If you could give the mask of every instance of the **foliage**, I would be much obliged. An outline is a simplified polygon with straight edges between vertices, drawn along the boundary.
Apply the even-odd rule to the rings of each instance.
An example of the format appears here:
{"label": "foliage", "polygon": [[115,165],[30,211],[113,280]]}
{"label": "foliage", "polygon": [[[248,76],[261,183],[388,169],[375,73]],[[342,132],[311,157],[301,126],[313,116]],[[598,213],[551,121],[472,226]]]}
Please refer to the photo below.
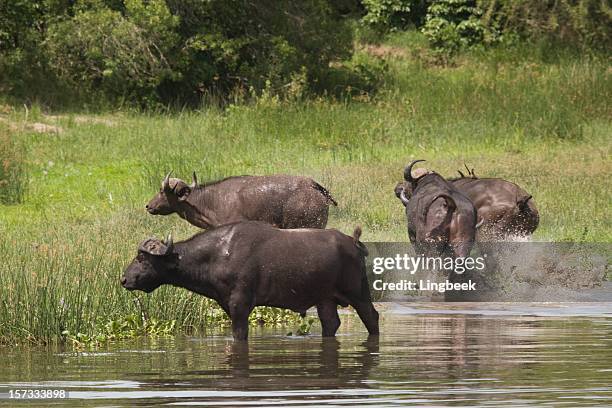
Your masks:
{"label": "foliage", "polygon": [[225,105],[263,96],[292,100],[324,94],[336,96],[353,96],[356,88],[369,94],[382,84],[381,77],[371,73],[372,64],[365,67],[352,63],[354,32],[364,42],[378,42],[383,34],[413,27],[423,31],[438,53],[436,59],[473,46],[524,41],[561,43],[587,50],[596,49],[609,53],[612,10],[607,2],[599,0],[560,0],[541,2],[524,0],[344,0],[337,2],[326,0],[284,1],[194,0],[0,0],[0,93],[17,102],[100,108],[125,104],[156,108],[171,106],[199,106],[204,102]]}
{"label": "foliage", "polygon": [[0,204],[17,204],[23,201],[24,196],[28,181],[26,168],[24,147],[15,139],[15,134],[5,129],[0,122]]}
{"label": "foliage", "polygon": [[231,92],[248,93],[252,90],[258,93],[265,89],[275,94],[281,94],[293,82],[296,75],[306,77],[308,83],[314,83],[329,70],[329,62],[350,57],[352,36],[348,25],[336,13],[326,0],[309,0],[300,2],[267,0],[252,2],[216,0],[205,2],[192,0],[185,2],[169,1],[169,5],[175,14],[180,17],[181,25],[179,31],[185,43],[177,56],[183,79],[167,85],[182,90],[182,100],[208,93],[226,95]]}
{"label": "foliage", "polygon": [[40,2],[25,0],[0,0],[0,94],[23,95],[27,88],[33,84],[33,79],[40,76],[40,64],[36,54],[40,52],[40,43],[42,39],[41,31],[44,24],[46,10]]}
{"label": "foliage", "polygon": [[283,309],[271,307],[256,307],[249,316],[249,323],[253,325],[280,326],[299,321],[299,314],[286,309]]}
{"label": "foliage", "polygon": [[96,93],[99,89],[101,94],[124,99],[144,101],[154,97],[155,89],[163,80],[174,75],[167,58],[170,49],[176,45],[178,38],[172,31],[177,24],[177,18],[171,15],[163,0],[153,0],[145,4],[142,0],[125,0],[126,10],[124,15],[116,11],[104,8],[80,11],[72,18],[60,21],[50,26],[45,43],[50,65],[56,74],[75,88],[84,87],[88,94]]}
{"label": "foliage", "polygon": [[526,0],[363,0],[365,14],[362,19],[363,23],[379,31],[402,30],[412,25],[422,30],[434,48],[450,53],[477,45],[488,45],[500,43],[514,43],[518,40],[536,42],[546,41],[557,45],[601,50],[609,52],[611,48],[612,16],[612,7],[609,2],[598,0],[561,0],[537,2]]}
{"label": "foliage", "polygon": [[258,94],[265,88],[280,95],[293,83],[295,75],[306,77],[306,85],[315,83],[330,70],[330,63],[350,57],[352,50],[352,32],[343,13],[353,13],[358,7],[357,2],[349,0],[337,5],[325,0],[309,0],[301,2],[264,0],[255,2],[211,0],[106,0],[84,1],[51,0],[35,2],[0,0],[0,91],[18,98],[50,99],[52,92],[91,102],[110,101],[115,104],[125,102],[151,106],[159,102],[198,103],[205,95],[226,98],[234,93],[245,95]]}
{"label": "foliage", "polygon": [[[296,330],[295,335],[298,336],[305,336],[310,334],[312,326],[316,320],[313,316],[308,318],[303,318],[301,323],[300,325]],[[293,336],[293,332],[291,331],[287,333],[287,336]]]}
{"label": "foliage", "polygon": [[474,0],[435,0],[429,5],[425,23],[422,30],[432,45],[434,47],[451,53],[483,42],[485,31],[480,19],[481,11],[476,5]]}
{"label": "foliage", "polygon": [[103,345],[110,341],[133,338],[144,336],[153,337],[169,336],[175,333],[176,324],[176,320],[164,321],[159,321],[155,319],[145,319],[144,315],[130,314],[98,325],[93,334],[78,333],[73,334],[66,330],[61,333],[69,343],[76,349],[93,348]]}
{"label": "foliage", "polygon": [[425,5],[425,0],[362,0],[366,13],[360,21],[380,31],[387,31],[391,30],[404,29],[410,26],[419,24],[424,15]]}
{"label": "foliage", "polygon": [[568,0],[546,1],[514,0],[478,0],[478,5],[483,12],[482,21],[489,31],[499,39],[507,42],[519,38],[534,41],[544,40],[556,43],[610,51],[612,44],[612,7],[609,2],[598,0]]}
{"label": "foliage", "polygon": [[345,98],[357,97],[361,99],[368,99],[377,92],[383,85],[388,72],[388,63],[383,59],[374,57],[366,53],[355,53],[351,59],[338,65],[319,80],[316,85],[318,90],[329,90],[329,94],[338,97],[347,97]]}

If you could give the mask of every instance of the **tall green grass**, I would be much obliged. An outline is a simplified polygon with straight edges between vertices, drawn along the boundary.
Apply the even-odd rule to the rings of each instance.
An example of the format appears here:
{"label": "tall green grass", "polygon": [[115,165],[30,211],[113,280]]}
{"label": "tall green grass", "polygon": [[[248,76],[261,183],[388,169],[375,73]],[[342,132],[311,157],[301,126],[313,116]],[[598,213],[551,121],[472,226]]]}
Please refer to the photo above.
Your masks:
{"label": "tall green grass", "polygon": [[[172,169],[178,177],[188,178],[194,169],[202,181],[240,174],[288,173],[310,175],[330,190],[340,205],[331,209],[329,226],[349,232],[358,224],[363,226],[365,241],[407,241],[404,211],[392,189],[402,177],[403,164],[414,158],[428,159],[427,166],[449,177],[466,162],[481,176],[501,177],[517,182],[533,195],[542,216],[535,240],[566,240],[611,241],[610,203],[612,198],[610,149],[612,84],[605,60],[568,58],[549,63],[529,54],[512,51],[518,59],[497,50],[478,55],[462,55],[453,66],[431,65],[425,51],[410,47],[402,36],[387,43],[397,52],[387,58],[388,71],[384,86],[377,94],[339,100],[322,98],[295,102],[264,99],[247,104],[170,114],[112,113],[89,115],[66,113],[52,118],[40,113],[35,119],[62,127],[59,133],[35,133],[27,129],[14,135],[25,143],[29,155],[22,157],[30,180],[22,204],[0,206],[0,342],[57,340],[63,330],[93,334],[99,323],[141,311],[133,296],[119,286],[119,276],[135,254],[138,243],[149,236],[161,237],[172,231],[176,239],[185,239],[199,230],[175,216],[148,216],[143,206],[158,189],[163,176]],[[178,288],[164,287],[149,295],[140,294],[144,308],[157,320],[176,320],[179,329],[198,328],[227,320],[213,302]],[[275,312],[265,318],[276,322],[288,317]],[[25,120],[22,114],[12,113],[6,120],[18,122]]]}
{"label": "tall green grass", "polygon": [[23,144],[18,141],[14,134],[10,133],[7,128],[0,123],[0,204],[17,204],[22,202],[27,186],[28,178],[27,178],[25,158],[25,150]]}

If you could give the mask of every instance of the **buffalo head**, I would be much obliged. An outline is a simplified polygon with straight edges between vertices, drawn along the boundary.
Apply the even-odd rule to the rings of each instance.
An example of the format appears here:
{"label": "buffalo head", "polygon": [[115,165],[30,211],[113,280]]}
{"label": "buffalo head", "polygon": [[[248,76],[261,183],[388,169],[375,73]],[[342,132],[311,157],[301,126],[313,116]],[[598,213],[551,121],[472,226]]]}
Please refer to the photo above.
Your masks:
{"label": "buffalo head", "polygon": [[476,210],[473,203],[465,196],[458,191],[456,187],[438,174],[424,169],[412,169],[414,165],[421,160],[415,160],[404,168],[404,182],[397,185],[395,192],[406,208],[409,238],[417,250],[428,254],[428,256],[446,254],[456,257],[464,257],[469,255],[475,239],[475,231],[481,224],[476,222]]}
{"label": "buffalo head", "polygon": [[412,168],[417,162],[421,162],[426,160],[415,160],[406,167],[404,171],[404,179],[406,180],[397,184],[394,190],[396,197],[406,206],[410,198],[418,180],[428,174],[430,174],[430,170],[423,168],[418,168],[413,170]]}
{"label": "buffalo head", "polygon": [[176,212],[180,213],[184,211],[183,207],[187,204],[188,198],[193,190],[198,186],[195,171],[193,174],[193,180],[191,185],[189,185],[182,180],[177,178],[170,178],[171,172],[169,172],[162,182],[160,190],[158,194],[150,200],[145,209],[151,214],[158,215],[168,215]]}
{"label": "buffalo head", "polygon": [[152,238],[147,239],[140,244],[137,255],[135,258],[125,270],[121,282],[122,286],[129,290],[140,290],[148,293],[151,292],[161,285],[168,282],[167,275],[176,265],[178,261],[178,255],[173,252],[174,247],[172,237],[169,235],[165,242]]}

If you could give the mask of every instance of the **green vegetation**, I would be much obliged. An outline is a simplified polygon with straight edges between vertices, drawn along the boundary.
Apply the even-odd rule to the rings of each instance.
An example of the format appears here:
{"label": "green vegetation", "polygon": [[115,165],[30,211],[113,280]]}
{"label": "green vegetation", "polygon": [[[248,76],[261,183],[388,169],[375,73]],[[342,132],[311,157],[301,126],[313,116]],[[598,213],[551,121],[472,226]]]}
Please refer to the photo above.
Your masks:
{"label": "green vegetation", "polygon": [[0,203],[7,204],[14,204],[22,201],[25,191],[27,180],[25,165],[24,149],[20,142],[16,140],[15,136],[9,133],[0,133]]}
{"label": "green vegetation", "polygon": [[561,0],[541,2],[530,0],[319,0],[288,1],[186,0],[0,0],[0,93],[13,103],[36,102],[45,105],[79,108],[86,106],[98,108],[127,106],[151,109],[164,106],[193,107],[205,101],[223,105],[256,97],[264,93],[301,99],[304,95],[343,95],[356,88],[370,91],[378,82],[363,65],[350,63],[355,27],[359,38],[378,37],[387,33],[410,28],[423,32],[443,61],[461,50],[524,42],[550,44],[579,52],[611,51],[612,8],[603,0]]}
{"label": "green vegetation", "polygon": [[605,2],[598,0],[567,0],[545,1],[521,0],[362,0],[365,14],[362,18],[362,23],[380,33],[390,32],[413,27],[422,31],[436,50],[451,54],[461,49],[490,46],[496,44],[514,44],[518,42],[545,43],[560,47],[585,51],[596,50],[610,50],[612,38],[612,7]]}
{"label": "green vegetation", "polygon": [[[314,317],[310,317],[308,318],[304,318],[302,322],[298,328],[297,327],[295,335],[298,336],[302,336],[309,335],[311,331],[312,326],[315,322],[315,318]],[[292,333],[291,331],[287,333],[287,336],[293,336],[293,331]]]}
{"label": "green vegetation", "polygon": [[346,19],[342,18],[331,2],[325,0],[285,1],[260,0],[251,2],[233,0],[189,1],[163,0],[104,0],[88,1],[42,0],[36,1],[0,0],[0,91],[16,100],[36,100],[46,104],[69,106],[124,106],[155,107],[161,104],[196,105],[203,99],[225,102],[266,91],[282,95],[293,88],[307,84],[314,90],[321,87],[329,90],[328,77],[336,78],[347,70],[328,63],[350,57],[352,46],[352,32]]}
{"label": "green vegetation", "polygon": [[[143,337],[162,337],[173,336],[177,332],[176,320],[159,320],[151,318],[138,297],[133,297],[141,312],[124,315],[120,315],[117,319],[107,320],[99,318],[90,334],[78,332],[73,334],[68,330],[61,332],[62,338],[76,349],[94,349],[105,345],[113,341]],[[295,324],[299,322],[298,314],[282,309],[265,307],[256,307],[249,317],[249,323],[253,326],[261,325],[272,326]],[[212,305],[212,312],[207,314],[206,326],[227,326],[231,323],[229,317],[220,311],[216,306]],[[310,329],[315,319],[311,317],[302,321],[296,331],[297,335],[306,335],[310,333]],[[189,328],[183,325],[183,331],[196,332],[198,328]],[[27,340],[34,342],[43,340],[28,336]],[[65,302],[62,298],[59,303],[65,308]]]}
{"label": "green vegetation", "polygon": [[[611,242],[612,236],[609,214],[612,195],[610,150],[612,85],[608,54],[600,51],[553,46],[553,42],[517,40],[528,35],[518,29],[513,41],[488,41],[491,21],[498,25],[497,38],[507,32],[501,29],[502,15],[478,11],[461,18],[461,11],[430,7],[429,2],[413,1],[408,9],[398,1],[364,2],[365,10],[347,1],[343,8],[312,0],[299,7],[289,1],[271,15],[240,9],[238,2],[207,2],[180,9],[174,1],[115,1],[77,2],[68,14],[59,0],[37,8],[25,1],[0,2],[0,32],[0,98],[8,103],[0,107],[0,343],[69,341],[76,347],[97,346],[118,338],[185,332],[227,323],[227,317],[212,300],[169,286],[137,298],[119,286],[119,278],[143,239],[172,233],[178,241],[199,231],[176,216],[153,217],[143,208],[169,170],[186,179],[194,169],[202,181],[231,175],[283,173],[310,175],[328,188],[341,205],[331,209],[329,226],[350,233],[357,224],[363,226],[365,241],[407,241],[404,211],[392,192],[406,162],[414,158],[427,158],[427,166],[449,177],[466,163],[482,176],[498,176],[517,182],[533,195],[542,215],[536,240]],[[252,324],[298,324],[297,314],[263,307],[251,315]],[[371,16],[355,24],[360,41],[351,52],[351,36],[343,16],[354,13]],[[420,32],[435,17],[449,39],[436,43],[440,31]],[[475,22],[486,29],[466,41],[464,19]],[[382,43],[365,42],[369,25],[386,34]],[[289,24],[279,16],[288,10],[304,24]],[[176,102],[199,108],[175,110],[158,104]],[[261,33],[252,27],[259,21],[276,22]],[[76,109],[54,111],[44,106],[65,106],[68,98]],[[592,38],[604,38],[607,31],[595,30]],[[396,27],[385,23],[403,13]],[[298,332],[307,332],[313,322],[307,321]],[[419,30],[397,31],[413,24]]]}
{"label": "green vegetation", "polygon": [[111,341],[138,337],[141,336],[156,337],[169,336],[173,334],[176,322],[175,320],[160,322],[155,319],[147,319],[144,315],[131,314],[118,318],[99,325],[93,335],[82,333],[71,334],[68,330],[61,333],[75,349],[94,348],[103,345]]}

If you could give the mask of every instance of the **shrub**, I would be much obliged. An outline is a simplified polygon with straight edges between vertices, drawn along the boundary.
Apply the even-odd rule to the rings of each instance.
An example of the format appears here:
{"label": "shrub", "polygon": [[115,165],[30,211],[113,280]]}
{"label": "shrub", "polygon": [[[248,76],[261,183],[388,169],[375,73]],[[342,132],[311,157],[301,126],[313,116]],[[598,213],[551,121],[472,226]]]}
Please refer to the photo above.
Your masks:
{"label": "shrub", "polygon": [[142,102],[155,98],[156,87],[165,79],[174,75],[167,57],[169,52],[179,39],[172,31],[177,23],[177,18],[171,15],[163,0],[151,0],[145,4],[142,0],[125,0],[125,14],[103,7],[80,11],[72,18],[52,24],[48,31],[45,43],[51,67],[59,77],[76,87],[84,87],[87,93],[96,93],[100,91],[112,98],[134,99]]}
{"label": "shrub", "polygon": [[610,50],[612,27],[612,8],[608,2],[599,0],[563,0],[553,1],[507,0],[478,0],[478,5],[484,12],[482,20],[486,27],[502,39],[515,36],[525,39],[535,39],[580,46],[586,48]]}
{"label": "shrub", "polygon": [[390,31],[398,29],[404,29],[412,25],[419,26],[424,18],[426,9],[426,0],[363,0],[362,3],[365,9],[366,13],[361,20],[365,24],[379,31]]}
{"label": "shrub", "polygon": [[153,102],[199,103],[203,96],[215,95],[224,98],[235,93],[258,94],[263,91],[282,94],[299,77],[306,88],[326,75],[332,62],[348,58],[352,52],[352,31],[341,14],[355,6],[350,1],[340,8],[326,0],[308,0],[300,2],[263,0],[255,2],[216,0],[126,0],[120,1],[99,0],[94,2],[77,2],[72,12],[51,21],[44,42],[51,69],[61,80],[91,98],[105,95],[117,100],[131,100],[147,104]]}
{"label": "shrub", "polygon": [[170,8],[181,20],[178,30],[183,40],[183,45],[175,60],[182,75],[179,81],[168,81],[163,88],[165,93],[186,100],[200,97],[208,92],[226,95],[237,89],[246,92],[253,90],[280,93],[293,82],[295,76],[306,76],[308,85],[315,83],[328,72],[331,62],[350,57],[352,50],[352,32],[346,22],[326,0],[308,0],[299,2],[265,0],[254,2],[215,0],[204,2],[195,0],[179,1],[168,1]]}
{"label": "shrub", "polygon": [[371,56],[364,52],[360,52],[355,54],[350,60],[336,66],[328,72],[326,76],[322,77],[318,86],[320,90],[324,90],[334,97],[369,97],[374,93],[383,85],[388,73],[388,64],[384,59]]}
{"label": "shrub", "polygon": [[479,18],[481,14],[481,10],[477,7],[474,0],[434,0],[428,8],[425,25],[422,30],[433,47],[452,53],[462,48],[465,48],[482,43],[485,36],[485,30]]}
{"label": "shrub", "polygon": [[24,159],[25,156],[23,147],[17,142],[12,134],[0,127],[0,203],[7,204],[16,204],[22,202],[27,184],[28,183]]}

